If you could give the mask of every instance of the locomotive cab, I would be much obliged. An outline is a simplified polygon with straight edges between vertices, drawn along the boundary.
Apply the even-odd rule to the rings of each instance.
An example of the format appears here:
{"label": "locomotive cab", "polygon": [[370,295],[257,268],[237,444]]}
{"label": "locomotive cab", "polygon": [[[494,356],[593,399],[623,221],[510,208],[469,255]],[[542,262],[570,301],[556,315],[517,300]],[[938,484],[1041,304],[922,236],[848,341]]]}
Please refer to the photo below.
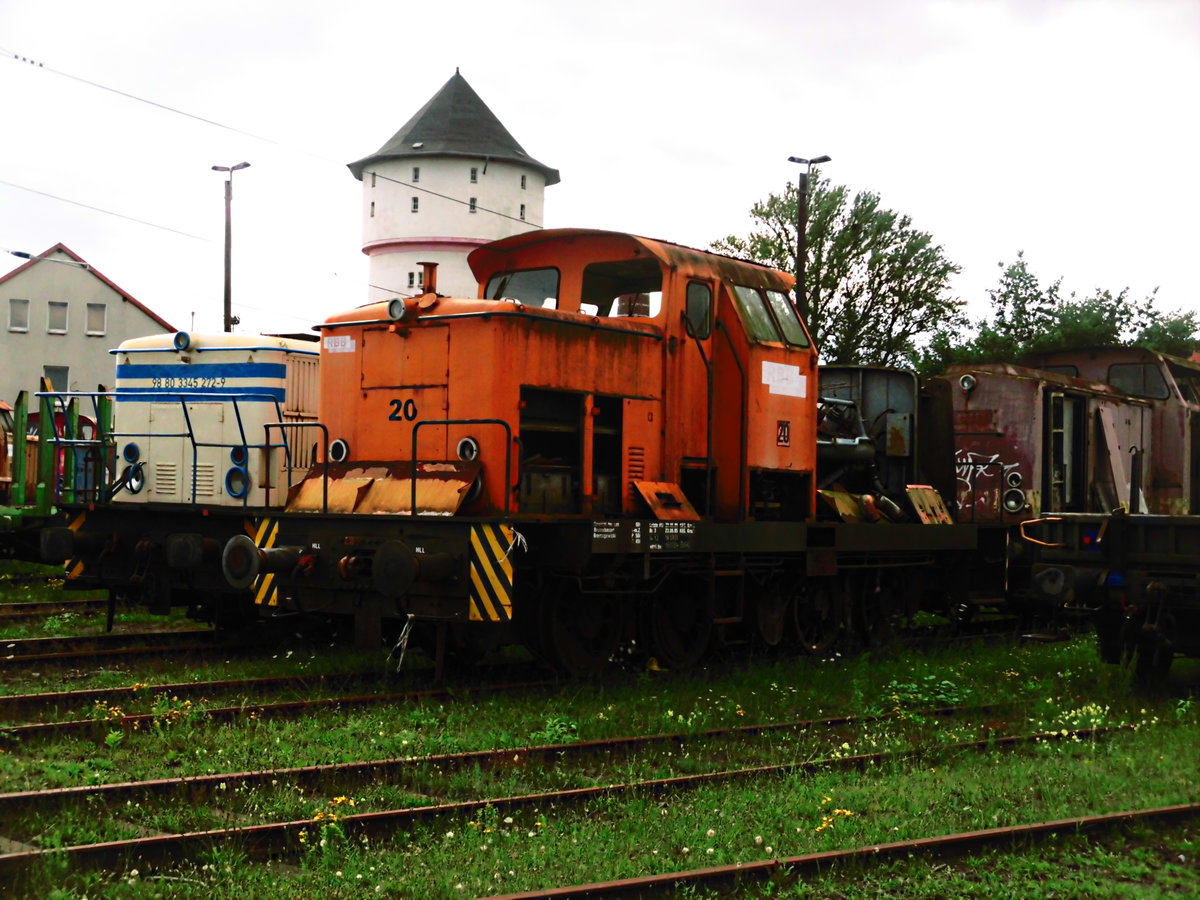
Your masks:
{"label": "locomotive cab", "polygon": [[[324,325],[322,409],[340,458],[332,458],[331,501],[339,511],[592,517],[678,515],[736,521],[749,517],[798,520],[811,516],[815,483],[815,351],[788,295],[790,277],[761,266],[625,234],[567,229],[518,235],[480,247],[468,259],[481,287],[476,298],[446,298],[428,290],[422,297],[376,304],[330,318]],[[297,492],[292,509],[315,509],[317,469],[307,488]]]}

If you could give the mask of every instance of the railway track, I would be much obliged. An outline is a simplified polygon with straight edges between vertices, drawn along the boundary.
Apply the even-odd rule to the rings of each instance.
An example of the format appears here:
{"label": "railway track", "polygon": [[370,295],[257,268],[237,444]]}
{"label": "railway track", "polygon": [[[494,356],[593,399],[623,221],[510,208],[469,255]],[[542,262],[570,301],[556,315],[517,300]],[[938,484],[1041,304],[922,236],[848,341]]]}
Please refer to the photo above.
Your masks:
{"label": "railway track", "polygon": [[825,872],[838,865],[854,864],[865,865],[912,857],[937,858],[967,854],[991,847],[1011,845],[1030,840],[1047,840],[1062,835],[1109,830],[1141,824],[1169,824],[1200,818],[1200,804],[1182,804],[958,833],[724,866],[667,873],[644,877],[542,889],[536,891],[494,895],[484,900],[570,900],[574,898],[642,897],[700,888],[731,891],[784,876],[789,880],[805,875]]}
{"label": "railway track", "polygon": [[107,601],[103,599],[92,599],[90,600],[27,601],[0,603],[0,622],[35,619],[64,614],[85,614],[107,610]]}
{"label": "railway track", "polygon": [[[64,871],[105,870],[119,872],[131,867],[150,868],[170,865],[216,847],[235,850],[253,860],[294,858],[301,850],[299,834],[314,823],[310,818],[151,836],[50,849],[26,849],[0,854],[0,883],[19,884],[22,873],[51,860]],[[863,768],[921,752],[910,749],[745,768],[581,788],[442,803],[348,815],[339,818],[339,827],[350,837],[384,838],[403,828],[451,817],[471,816],[489,808],[499,814],[525,809],[575,806],[600,798],[645,793],[656,795],[689,790],[702,786],[839,767]],[[1101,737],[1116,730],[1106,728],[995,737],[940,746],[940,754],[978,752],[1042,742]],[[57,796],[86,796],[81,788],[8,795],[11,811]],[[501,751],[506,757],[535,752],[565,752],[568,744],[542,748],[508,749]],[[177,781],[182,786],[212,786],[233,776],[228,775]],[[410,766],[422,761],[440,761],[443,757],[427,757],[393,762]],[[1184,810],[1200,811],[1200,805],[1168,808],[1182,816]],[[276,773],[244,773],[259,778],[280,776]],[[109,789],[134,790],[137,785],[115,785]],[[12,835],[4,835],[10,846],[17,846]],[[4,820],[14,822],[10,814]]]}
{"label": "railway track", "polygon": [[[402,692],[363,694],[257,704],[241,703],[233,706],[200,708],[197,712],[210,722],[226,722],[244,718],[259,718],[301,715],[323,709],[357,707],[388,703],[397,704],[416,702],[426,699],[444,698],[457,694],[473,694],[534,689],[549,686],[554,683],[544,681],[483,685],[472,688],[465,687],[428,689]],[[144,726],[152,726],[159,717],[152,713],[126,715],[120,712],[104,717],[0,726],[0,737],[12,741],[25,741],[52,736],[90,733],[98,727],[135,731]],[[119,696],[130,697],[130,689],[120,689]],[[164,693],[156,688],[154,695]]]}
{"label": "railway track", "polygon": [[108,633],[86,636],[71,636],[16,639],[0,642],[0,669],[34,663],[71,663],[116,657],[133,657],[150,654],[160,654],[165,651],[178,652],[209,651],[219,648],[254,646],[249,638],[231,642],[228,635],[211,630],[191,629],[186,630],[121,633]]}
{"label": "railway track", "polygon": [[[108,802],[123,802],[145,796],[161,797],[180,792],[195,800],[211,796],[219,784],[222,790],[287,780],[313,790],[342,791],[377,777],[393,781],[419,765],[446,773],[472,766],[487,771],[509,764],[515,754],[546,769],[592,757],[616,758],[666,744],[678,747],[724,738],[743,737],[821,728],[830,730],[882,722],[893,715],[839,717],[714,729],[699,732],[646,735],[559,744],[499,748],[429,756],[194,776],[178,778],[0,794],[0,822],[32,805],[44,808],[94,798]],[[397,698],[413,700],[439,699],[453,693],[443,689],[402,694],[314,701],[310,709],[325,705]],[[15,739],[29,733],[51,732],[56,722],[0,730],[0,735]],[[537,683],[477,687],[471,693],[489,693],[544,686]],[[922,713],[931,717],[947,717],[981,710],[977,708],[943,708]],[[234,707],[250,715],[262,707]],[[79,724],[93,730],[97,722],[88,720]],[[283,704],[289,712],[297,711],[293,704]],[[74,727],[77,723],[58,723]],[[23,728],[38,729],[26,733]]]}

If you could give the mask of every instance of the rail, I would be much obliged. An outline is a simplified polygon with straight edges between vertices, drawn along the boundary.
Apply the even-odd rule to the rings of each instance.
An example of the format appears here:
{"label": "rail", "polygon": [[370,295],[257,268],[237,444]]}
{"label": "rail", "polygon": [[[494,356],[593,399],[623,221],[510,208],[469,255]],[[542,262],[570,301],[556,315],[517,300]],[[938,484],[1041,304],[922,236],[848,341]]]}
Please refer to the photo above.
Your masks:
{"label": "rail", "polygon": [[[285,454],[285,471],[288,484],[290,489],[293,469],[292,454],[287,444],[286,429],[318,428],[322,434],[322,514],[328,514],[329,433],[325,423],[315,422],[280,422],[264,424],[264,443],[267,448],[267,468],[270,472],[271,448],[276,445],[271,445],[269,435],[272,429],[280,428]],[[270,479],[268,476],[264,496],[264,506],[270,506]]]}

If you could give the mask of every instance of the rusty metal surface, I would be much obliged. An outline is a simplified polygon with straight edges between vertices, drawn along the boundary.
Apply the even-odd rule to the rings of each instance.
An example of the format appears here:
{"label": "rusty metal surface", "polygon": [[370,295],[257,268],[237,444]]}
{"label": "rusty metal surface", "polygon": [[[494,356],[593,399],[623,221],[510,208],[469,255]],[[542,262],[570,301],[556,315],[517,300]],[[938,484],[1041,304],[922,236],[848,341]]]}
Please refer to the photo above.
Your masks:
{"label": "rusty metal surface", "polygon": [[664,521],[699,521],[700,517],[679,486],[669,482],[635,481],[635,487],[647,503],[657,519]]}
{"label": "rusty metal surface", "polygon": [[922,523],[927,525],[938,524],[952,525],[954,522],[947,509],[943,500],[938,492],[930,486],[924,485],[908,485],[906,492]]}
{"label": "rusty metal surface", "polygon": [[[480,472],[480,463],[459,461],[412,463],[408,461],[329,463],[328,512],[385,515],[412,514],[413,485],[415,480],[416,514],[454,515]],[[307,476],[291,490],[286,508],[287,512],[321,512],[324,498],[323,483],[323,466],[314,466]]]}

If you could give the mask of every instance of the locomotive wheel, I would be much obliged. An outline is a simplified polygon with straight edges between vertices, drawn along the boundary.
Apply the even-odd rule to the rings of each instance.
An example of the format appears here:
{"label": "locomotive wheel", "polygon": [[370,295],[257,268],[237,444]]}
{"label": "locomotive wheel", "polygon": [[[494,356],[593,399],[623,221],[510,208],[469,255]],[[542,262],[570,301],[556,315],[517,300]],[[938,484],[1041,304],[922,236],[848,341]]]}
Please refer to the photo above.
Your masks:
{"label": "locomotive wheel", "polygon": [[1095,627],[1097,639],[1098,652],[1102,661],[1109,664],[1119,664],[1122,659],[1125,647],[1124,618],[1119,610],[1106,609],[1095,619]]}
{"label": "locomotive wheel", "polygon": [[1173,661],[1174,652],[1173,643],[1160,636],[1151,636],[1143,639],[1138,643],[1134,660],[1134,677],[1137,683],[1144,687],[1153,687],[1165,681]]}
{"label": "locomotive wheel", "polygon": [[595,675],[603,670],[617,651],[623,630],[623,607],[621,601],[610,598],[584,597],[570,590],[563,590],[554,595],[544,598],[539,607],[539,645],[544,656],[555,667],[574,677],[585,677]]}
{"label": "locomotive wheel", "polygon": [[713,632],[714,604],[706,591],[699,597],[680,589],[680,585],[673,585],[673,592],[656,595],[644,610],[641,624],[642,638],[648,653],[664,669],[684,669],[695,665],[706,654]]}
{"label": "locomotive wheel", "polygon": [[826,654],[834,644],[840,634],[844,617],[844,592],[838,579],[833,577],[808,578],[797,593],[793,606],[793,620],[799,644],[807,652],[817,656]]}
{"label": "locomotive wheel", "polygon": [[766,646],[773,648],[779,646],[786,635],[790,600],[787,593],[780,585],[773,584],[760,593],[754,605],[755,622],[757,635]]}

